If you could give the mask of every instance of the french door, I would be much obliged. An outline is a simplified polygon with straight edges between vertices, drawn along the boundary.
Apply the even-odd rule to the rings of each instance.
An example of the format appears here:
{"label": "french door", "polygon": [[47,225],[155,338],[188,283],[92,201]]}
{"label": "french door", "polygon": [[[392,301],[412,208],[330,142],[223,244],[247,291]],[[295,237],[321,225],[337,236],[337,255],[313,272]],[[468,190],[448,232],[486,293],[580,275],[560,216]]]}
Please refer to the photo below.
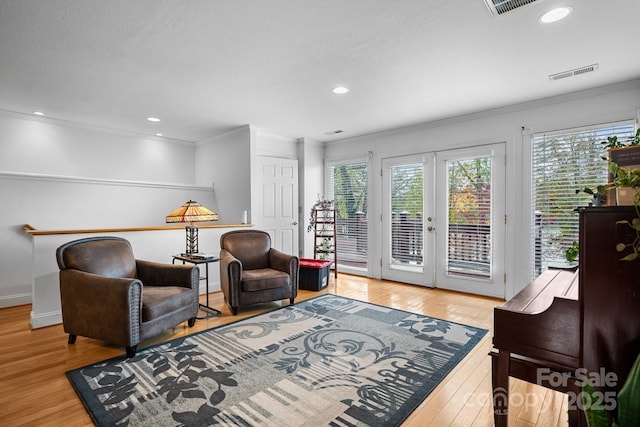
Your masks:
{"label": "french door", "polygon": [[503,143],[465,149],[440,152],[436,154],[436,179],[443,185],[438,185],[436,192],[437,217],[439,218],[436,242],[436,285],[442,288],[491,296],[504,297],[505,281],[505,211],[505,149]]}
{"label": "french door", "polygon": [[463,149],[392,158],[382,160],[382,188],[383,192],[382,221],[382,278],[403,282],[493,296],[504,296],[505,193],[505,156],[504,143]]}
{"label": "french door", "polygon": [[434,154],[420,155],[383,159],[382,182],[383,191],[382,222],[383,239],[381,272],[383,278],[409,283],[432,286],[434,282],[434,265],[433,261],[434,235],[434,161]]}

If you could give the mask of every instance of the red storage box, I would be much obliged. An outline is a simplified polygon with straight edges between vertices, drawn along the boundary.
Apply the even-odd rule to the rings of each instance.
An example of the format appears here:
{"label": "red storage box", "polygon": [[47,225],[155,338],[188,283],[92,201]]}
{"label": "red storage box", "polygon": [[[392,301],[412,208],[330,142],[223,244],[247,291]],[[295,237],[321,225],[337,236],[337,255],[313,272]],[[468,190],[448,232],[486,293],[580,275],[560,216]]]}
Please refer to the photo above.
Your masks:
{"label": "red storage box", "polygon": [[328,285],[329,277],[329,272],[332,261],[309,259],[300,259],[299,284],[299,289],[318,291],[324,288]]}

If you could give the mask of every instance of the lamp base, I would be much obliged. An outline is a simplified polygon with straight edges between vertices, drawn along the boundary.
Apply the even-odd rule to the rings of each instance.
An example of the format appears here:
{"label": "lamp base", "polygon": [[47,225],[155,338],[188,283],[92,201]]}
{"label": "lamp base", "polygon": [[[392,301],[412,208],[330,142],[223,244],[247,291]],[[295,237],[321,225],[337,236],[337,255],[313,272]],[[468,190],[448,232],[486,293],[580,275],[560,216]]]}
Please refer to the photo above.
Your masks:
{"label": "lamp base", "polygon": [[198,254],[198,228],[193,225],[186,225],[186,255],[190,256]]}

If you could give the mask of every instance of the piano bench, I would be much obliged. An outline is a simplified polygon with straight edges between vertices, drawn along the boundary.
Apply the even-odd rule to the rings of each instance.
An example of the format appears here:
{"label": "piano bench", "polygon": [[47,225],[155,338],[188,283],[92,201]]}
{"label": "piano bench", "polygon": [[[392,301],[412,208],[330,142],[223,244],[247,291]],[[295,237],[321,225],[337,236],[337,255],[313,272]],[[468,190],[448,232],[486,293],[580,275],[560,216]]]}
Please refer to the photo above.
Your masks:
{"label": "piano bench", "polygon": [[[494,414],[495,425],[499,427],[508,426],[509,376],[569,394],[571,400],[581,395],[576,383],[576,371],[580,365],[581,346],[580,341],[580,308],[578,278],[578,272],[573,270],[551,269],[541,274],[505,304],[494,309],[494,325],[493,348],[491,352]],[[581,425],[584,418],[578,410],[578,403],[570,401],[569,426]]]}

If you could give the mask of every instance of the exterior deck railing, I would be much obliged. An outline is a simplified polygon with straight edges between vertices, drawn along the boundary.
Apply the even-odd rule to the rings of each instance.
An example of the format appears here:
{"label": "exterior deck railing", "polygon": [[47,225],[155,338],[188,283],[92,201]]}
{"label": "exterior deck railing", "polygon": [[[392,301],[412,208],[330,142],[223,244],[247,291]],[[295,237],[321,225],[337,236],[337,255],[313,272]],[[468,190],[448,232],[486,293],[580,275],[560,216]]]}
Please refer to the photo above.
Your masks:
{"label": "exterior deck railing", "polygon": [[[490,242],[491,230],[489,225],[450,224],[449,229],[449,268],[462,271],[468,269],[481,273],[490,271],[490,257],[491,249]],[[392,251],[392,259],[399,263],[405,263],[422,264],[424,253],[424,223],[421,215],[412,217],[407,213],[393,214],[391,227]],[[366,266],[368,248],[367,241],[368,220],[362,214],[350,219],[337,218],[337,230],[338,262],[359,263]]]}

